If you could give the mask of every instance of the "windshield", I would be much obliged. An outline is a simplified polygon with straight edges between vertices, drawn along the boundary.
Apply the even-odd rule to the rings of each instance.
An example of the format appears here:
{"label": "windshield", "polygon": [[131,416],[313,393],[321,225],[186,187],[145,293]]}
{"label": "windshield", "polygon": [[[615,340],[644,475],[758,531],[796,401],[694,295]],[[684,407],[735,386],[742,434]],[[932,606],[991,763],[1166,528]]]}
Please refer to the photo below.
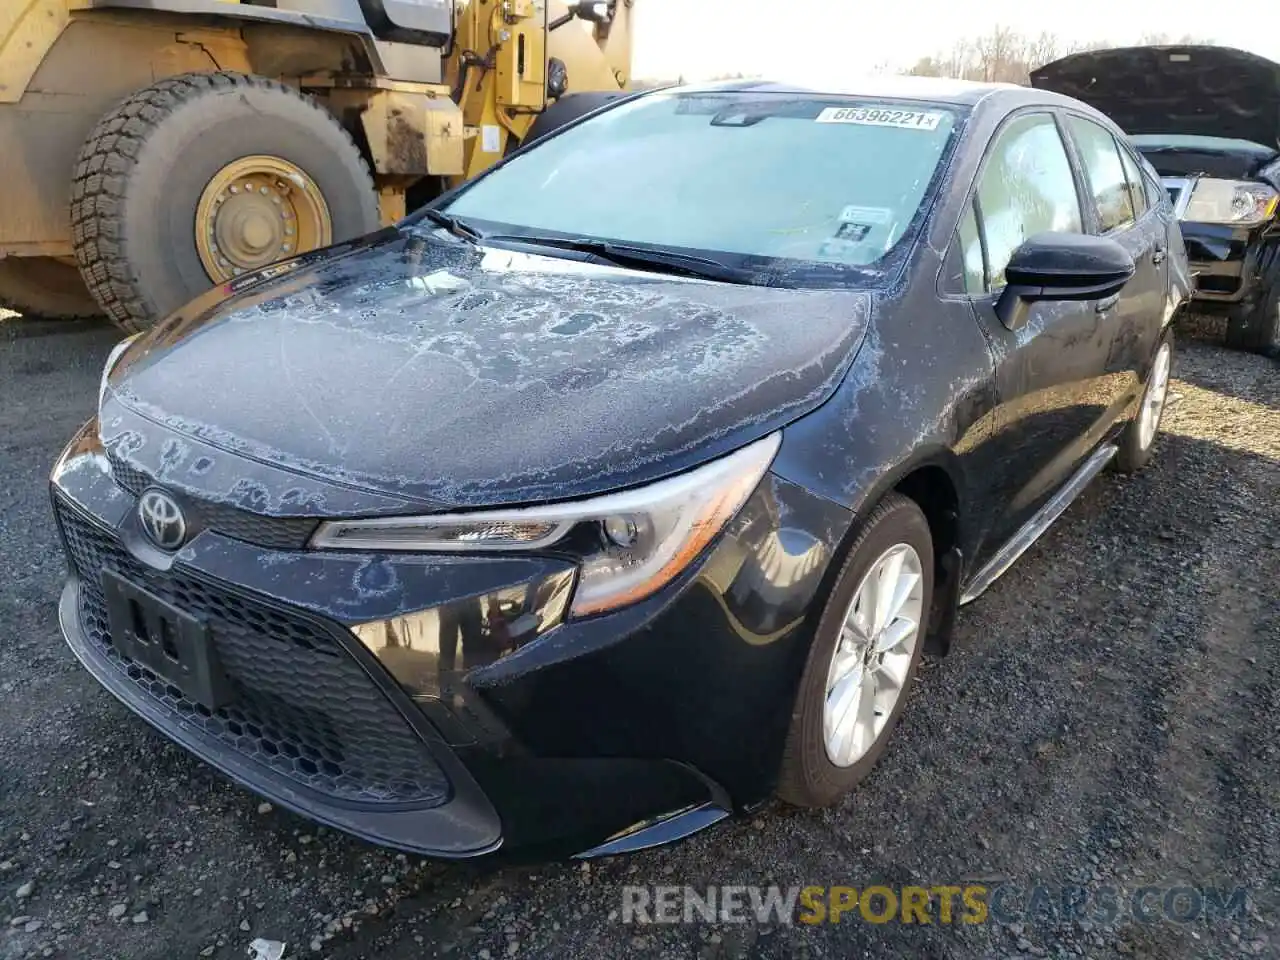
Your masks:
{"label": "windshield", "polygon": [[804,265],[815,266],[828,281],[844,272],[863,276],[888,270],[893,251],[913,236],[930,187],[957,130],[958,116],[950,106],[917,102],[879,102],[804,94],[717,91],[649,95],[623,104],[544,141],[463,190],[444,210],[489,234],[538,235],[611,241],[698,254],[740,268],[758,268],[774,275],[792,269],[786,280],[804,284]]}

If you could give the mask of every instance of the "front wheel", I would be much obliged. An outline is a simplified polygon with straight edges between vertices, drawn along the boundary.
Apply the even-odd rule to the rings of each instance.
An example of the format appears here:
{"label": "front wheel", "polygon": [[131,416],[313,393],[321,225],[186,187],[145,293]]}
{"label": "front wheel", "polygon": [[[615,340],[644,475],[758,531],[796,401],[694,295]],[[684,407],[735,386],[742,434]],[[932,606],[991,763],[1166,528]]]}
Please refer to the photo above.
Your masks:
{"label": "front wheel", "polygon": [[912,500],[894,492],[874,507],[851,547],[822,614],[799,688],[780,772],[778,796],[793,804],[810,807],[830,805],[866,776],[880,757],[901,713],[922,652],[925,627],[932,601],[934,560],[931,534],[925,515]]}

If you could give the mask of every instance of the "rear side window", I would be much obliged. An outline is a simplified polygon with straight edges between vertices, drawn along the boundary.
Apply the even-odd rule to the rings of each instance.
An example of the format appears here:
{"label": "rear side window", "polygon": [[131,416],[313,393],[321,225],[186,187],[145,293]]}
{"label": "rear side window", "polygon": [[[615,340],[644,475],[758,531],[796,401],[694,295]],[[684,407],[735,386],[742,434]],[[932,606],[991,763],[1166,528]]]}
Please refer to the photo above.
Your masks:
{"label": "rear side window", "polygon": [[1150,208],[1159,208],[1161,204],[1171,201],[1159,175],[1147,160],[1139,154],[1136,159],[1144,175],[1143,180],[1145,186],[1148,206]]}
{"label": "rear side window", "polygon": [[1132,194],[1121,157],[1121,150],[1109,131],[1093,122],[1071,114],[1067,119],[1068,126],[1080,152],[1087,179],[1098,214],[1101,233],[1107,233],[1133,225],[1136,218]]}
{"label": "rear side window", "polygon": [[1134,210],[1135,218],[1140,219],[1146,212],[1149,207],[1146,179],[1130,154],[1122,145],[1118,145],[1123,167],[1128,181]]}
{"label": "rear side window", "polygon": [[[1031,114],[1012,121],[1000,133],[990,147],[976,195],[976,208],[967,213],[957,233],[965,269],[966,293],[995,290],[1005,285],[1005,269],[1014,251],[1030,236],[1044,232],[1082,232],[1080,203],[1066,150],[1053,117],[1048,114]],[[983,257],[983,283],[976,282],[978,257]]]}

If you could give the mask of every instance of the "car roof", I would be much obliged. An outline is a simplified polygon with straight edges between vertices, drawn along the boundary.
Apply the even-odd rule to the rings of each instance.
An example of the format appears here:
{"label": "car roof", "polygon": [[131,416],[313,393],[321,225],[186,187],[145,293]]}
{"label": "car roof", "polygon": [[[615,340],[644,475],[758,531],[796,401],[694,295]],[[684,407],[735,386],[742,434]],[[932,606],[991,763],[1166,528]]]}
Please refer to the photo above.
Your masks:
{"label": "car roof", "polygon": [[810,94],[917,100],[971,107],[988,100],[1006,100],[1009,106],[1030,104],[1079,105],[1079,101],[1048,91],[1010,83],[969,81],[947,78],[904,75],[851,76],[834,81],[830,77],[785,79],[748,79],[689,84],[664,88],[668,91],[689,92],[769,92],[785,94]]}

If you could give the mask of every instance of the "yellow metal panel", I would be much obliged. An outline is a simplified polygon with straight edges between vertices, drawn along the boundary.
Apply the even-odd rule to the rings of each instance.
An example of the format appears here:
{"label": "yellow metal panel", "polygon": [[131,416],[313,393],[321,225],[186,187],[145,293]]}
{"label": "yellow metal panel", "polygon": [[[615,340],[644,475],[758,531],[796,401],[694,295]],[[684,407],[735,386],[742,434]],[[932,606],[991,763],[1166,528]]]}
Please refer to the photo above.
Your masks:
{"label": "yellow metal panel", "polygon": [[69,16],[65,0],[1,0],[0,5],[0,103],[15,103],[20,100],[30,80],[68,22]]}
{"label": "yellow metal panel", "polygon": [[545,31],[540,17],[521,21],[503,31],[509,37],[499,48],[496,56],[497,74],[497,102],[499,106],[539,112],[546,107],[546,62]]}
{"label": "yellow metal panel", "polygon": [[410,90],[332,88],[328,96],[333,109],[341,115],[358,109],[376,174],[387,176],[418,177],[426,175],[452,176],[462,174],[464,167],[464,126],[460,109],[448,96],[447,87]]}
{"label": "yellow metal panel", "polygon": [[379,189],[379,204],[382,224],[384,227],[391,226],[406,216],[406,196],[404,188],[395,184],[380,184]]}
{"label": "yellow metal panel", "polygon": [[164,76],[194,70],[212,70],[211,50],[225,67],[243,68],[243,44],[237,45],[234,31],[196,29],[179,33],[173,23],[106,15],[76,15],[42,58],[34,74],[24,84],[26,91],[19,103],[0,103],[0,249],[0,255],[71,254],[70,187],[77,154],[97,120],[122,98]]}
{"label": "yellow metal panel", "polygon": [[465,135],[461,112],[451,100],[435,99],[427,102],[425,118],[428,148],[427,152],[429,174],[449,176],[460,174],[464,169],[464,155]]}

